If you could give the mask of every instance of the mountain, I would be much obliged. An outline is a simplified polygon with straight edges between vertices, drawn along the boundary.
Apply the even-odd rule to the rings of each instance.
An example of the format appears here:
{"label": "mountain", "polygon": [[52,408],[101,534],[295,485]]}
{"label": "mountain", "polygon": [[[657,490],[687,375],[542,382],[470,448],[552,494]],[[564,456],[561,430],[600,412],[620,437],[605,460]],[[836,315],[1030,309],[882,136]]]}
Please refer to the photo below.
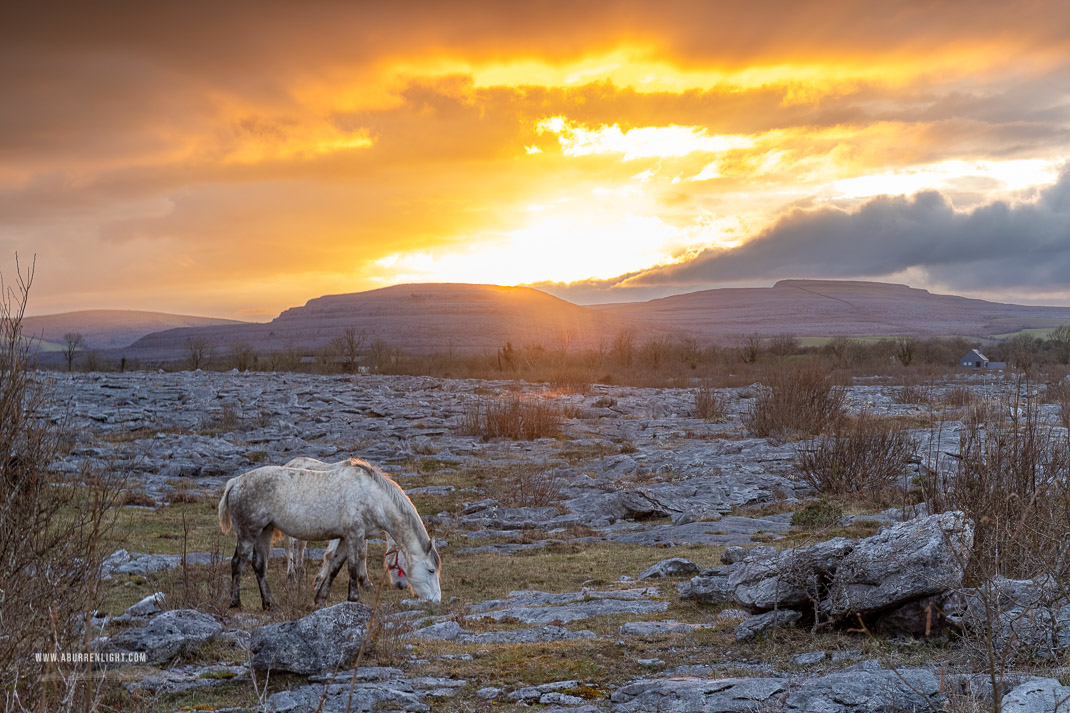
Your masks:
{"label": "mountain", "polygon": [[1070,307],[1037,307],[998,303],[949,295],[941,295],[899,284],[857,281],[791,279],[780,281],[768,288],[730,288],[705,290],[641,302],[593,305],[592,309],[622,320],[656,324],[671,331],[687,332],[702,338],[721,341],[734,335],[754,333],[769,335],[784,333],[800,336],[845,336],[954,335],[984,337],[1015,332],[1022,329],[1050,327],[1070,321]]}
{"label": "mountain", "polygon": [[51,351],[63,348],[65,333],[82,333],[87,349],[114,349],[127,346],[145,335],[163,330],[181,327],[197,327],[215,325],[236,325],[244,323],[232,320],[133,310],[87,310],[48,315],[25,317],[22,322],[23,334],[38,339],[42,350]]}
{"label": "mountain", "polygon": [[408,353],[426,353],[451,349],[460,352],[494,350],[510,341],[516,347],[536,343],[550,349],[566,344],[572,349],[594,346],[602,339],[608,340],[628,325],[612,315],[580,306],[527,287],[443,283],[439,284],[405,284],[357,293],[323,296],[308,301],[304,306],[287,309],[271,322],[265,323],[172,329],[145,336],[133,344],[132,355],[152,359],[182,352],[190,339],[203,339],[220,348],[246,341],[260,352],[294,348],[307,352],[324,345],[350,327],[365,334],[367,345],[379,339]]}

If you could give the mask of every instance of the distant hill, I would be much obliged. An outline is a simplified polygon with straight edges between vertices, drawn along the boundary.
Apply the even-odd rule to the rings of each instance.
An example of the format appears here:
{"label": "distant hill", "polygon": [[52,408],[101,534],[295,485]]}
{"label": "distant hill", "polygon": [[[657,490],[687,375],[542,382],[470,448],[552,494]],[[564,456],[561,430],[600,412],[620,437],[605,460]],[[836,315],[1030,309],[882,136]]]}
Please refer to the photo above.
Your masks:
{"label": "distant hill", "polygon": [[[731,343],[737,335],[753,333],[824,337],[837,336],[961,335],[980,339],[1030,328],[1046,328],[1070,321],[1070,307],[1037,307],[1013,305],[932,293],[903,285],[856,281],[784,280],[768,288],[712,289],[642,302],[580,306],[532,288],[466,284],[408,284],[355,293],[319,297],[285,311],[268,323],[247,323],[163,315],[158,318],[201,320],[189,326],[166,322],[162,330],[144,333],[132,344],[109,354],[151,361],[175,361],[183,358],[190,339],[204,339],[219,350],[244,341],[260,353],[293,348],[307,355],[352,327],[366,336],[365,348],[379,339],[412,355],[451,350],[457,353],[492,351],[510,341],[516,348],[537,344],[551,350],[565,345],[574,350],[609,344],[623,329],[633,329],[640,340],[652,334],[689,334],[703,342]],[[65,331],[83,331],[92,347],[102,343],[84,320],[55,322],[47,333],[61,341]],[[113,332],[113,345],[126,339]],[[150,331],[147,320],[137,328]]]}
{"label": "distant hill", "polygon": [[238,321],[222,319],[133,310],[87,310],[40,316],[24,317],[22,324],[24,335],[40,339],[42,349],[46,351],[57,349],[64,344],[64,335],[72,332],[82,334],[88,349],[115,349],[127,346],[144,336],[157,331],[180,327],[198,327],[216,325],[235,325],[244,323]]}
{"label": "distant hill", "polygon": [[446,283],[442,284],[406,284],[357,293],[323,296],[308,301],[304,306],[287,309],[271,322],[174,329],[148,335],[135,342],[132,353],[145,359],[164,358],[182,350],[190,339],[204,339],[220,348],[246,341],[262,352],[294,347],[307,351],[323,346],[351,326],[366,335],[367,344],[380,339],[409,353],[426,353],[451,349],[460,352],[494,350],[510,341],[517,347],[535,343],[551,349],[566,343],[573,349],[592,346],[629,326],[617,317],[574,304],[531,288]]}
{"label": "distant hill", "polygon": [[594,305],[592,309],[623,320],[657,324],[661,327],[715,340],[746,333],[769,335],[785,333],[801,336],[930,336],[953,335],[987,337],[1032,328],[1050,327],[1070,321],[1070,307],[1037,307],[998,303],[949,295],[939,295],[904,285],[879,282],[793,279],[783,280],[768,288],[711,289],[642,302]]}

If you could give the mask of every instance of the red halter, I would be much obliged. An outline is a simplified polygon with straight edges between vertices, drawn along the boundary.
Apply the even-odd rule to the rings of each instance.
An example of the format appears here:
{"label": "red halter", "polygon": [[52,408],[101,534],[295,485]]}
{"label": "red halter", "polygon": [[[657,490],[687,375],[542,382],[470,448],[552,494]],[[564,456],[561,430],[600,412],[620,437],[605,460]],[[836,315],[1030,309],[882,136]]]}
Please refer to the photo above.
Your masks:
{"label": "red halter", "polygon": [[[405,572],[399,563],[399,558],[400,550],[388,550],[384,555],[384,559],[388,560],[388,570],[396,570],[399,579],[405,577]],[[393,554],[393,562],[389,564],[389,557]]]}

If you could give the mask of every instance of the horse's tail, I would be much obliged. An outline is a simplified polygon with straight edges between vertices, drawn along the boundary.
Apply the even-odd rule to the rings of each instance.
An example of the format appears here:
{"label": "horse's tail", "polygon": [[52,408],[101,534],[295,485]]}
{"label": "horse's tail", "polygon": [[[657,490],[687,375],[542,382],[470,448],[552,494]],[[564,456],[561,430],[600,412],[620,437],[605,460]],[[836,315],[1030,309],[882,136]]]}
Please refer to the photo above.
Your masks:
{"label": "horse's tail", "polygon": [[231,490],[237,479],[233,478],[227,482],[218,506],[218,517],[221,530],[224,534],[229,533],[232,529],[232,524],[228,500]]}

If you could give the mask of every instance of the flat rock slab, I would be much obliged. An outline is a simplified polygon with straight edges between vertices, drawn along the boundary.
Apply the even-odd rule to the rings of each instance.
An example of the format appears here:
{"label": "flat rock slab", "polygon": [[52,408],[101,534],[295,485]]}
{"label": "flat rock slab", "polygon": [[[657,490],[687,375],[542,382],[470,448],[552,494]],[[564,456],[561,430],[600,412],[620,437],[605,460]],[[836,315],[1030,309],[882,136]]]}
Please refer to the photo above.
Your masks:
{"label": "flat rock slab", "polygon": [[568,641],[580,639],[593,639],[597,636],[589,630],[572,631],[558,626],[546,626],[529,629],[474,634],[464,629],[456,621],[446,621],[411,632],[407,637],[451,641],[463,644],[519,644],[554,641]]}
{"label": "flat rock slab", "polygon": [[788,688],[788,680],[779,678],[730,678],[713,680],[682,677],[674,678],[636,681],[623,686],[612,694],[612,713],[692,713],[699,711],[706,713],[752,713],[770,702],[782,699]]}
{"label": "flat rock slab", "polygon": [[928,669],[900,669],[896,671],[885,670],[871,671],[844,671],[804,681],[799,689],[788,695],[783,709],[785,713],[889,713],[895,711],[907,711],[940,710],[947,698],[941,693],[938,676]]}
{"label": "flat rock slab", "polygon": [[302,674],[322,673],[343,668],[356,656],[364,639],[366,624],[372,613],[370,606],[353,602],[343,602],[314,612],[298,620],[261,626],[253,631],[250,642],[250,648],[253,654],[252,667],[258,670],[279,670]]}
{"label": "flat rock slab", "polygon": [[512,590],[507,599],[489,600],[472,604],[468,609],[473,612],[484,612],[505,607],[533,607],[565,604],[575,602],[600,599],[629,600],[640,600],[654,598],[660,596],[660,589],[655,586],[622,590],[611,590],[607,591],[586,589],[577,592],[551,593],[534,590]]}
{"label": "flat rock slab", "polygon": [[222,631],[222,625],[211,616],[195,610],[168,610],[155,616],[143,626],[130,628],[113,637],[101,640],[99,646],[107,652],[143,653],[146,657],[146,663],[153,665],[163,664],[180,655],[191,653],[206,643]]}
{"label": "flat rock slab", "polygon": [[751,544],[753,536],[761,532],[782,533],[791,529],[790,524],[762,519],[727,516],[716,522],[694,522],[678,525],[660,525],[639,531],[611,534],[607,536],[609,540],[626,543],[654,546],[668,544],[677,545],[701,544],[718,546]]}
{"label": "flat rock slab", "polygon": [[352,700],[350,704],[351,684],[313,684],[277,693],[269,697],[263,710],[267,713],[351,713],[368,713],[381,710],[399,710],[423,713],[432,710],[421,699],[410,682],[403,679],[395,679],[387,681],[353,684],[352,689]]}
{"label": "flat rock slab", "polygon": [[535,607],[508,607],[487,612],[468,615],[472,619],[489,618],[499,621],[506,619],[514,619],[526,624],[535,624],[566,623],[596,616],[626,613],[634,615],[641,615],[665,612],[668,607],[668,602],[647,600],[643,601],[613,600],[592,600],[557,606]]}
{"label": "flat rock slab", "polygon": [[243,666],[215,665],[204,666],[190,665],[186,666],[176,666],[161,670],[155,670],[147,676],[138,681],[127,682],[123,685],[129,692],[144,691],[151,693],[166,694],[179,693],[190,689],[215,687],[246,676],[249,670]]}

